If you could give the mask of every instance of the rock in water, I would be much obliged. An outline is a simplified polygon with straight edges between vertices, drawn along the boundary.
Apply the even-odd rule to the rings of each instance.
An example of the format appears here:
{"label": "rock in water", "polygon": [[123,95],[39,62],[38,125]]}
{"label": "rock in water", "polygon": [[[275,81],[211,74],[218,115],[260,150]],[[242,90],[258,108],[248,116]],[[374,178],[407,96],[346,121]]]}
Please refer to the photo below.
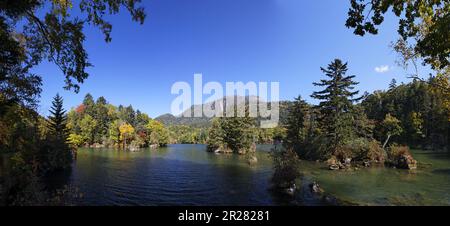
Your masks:
{"label": "rock in water", "polygon": [[351,166],[351,163],[352,159],[350,158],[346,158],[344,161],[344,165],[349,166]]}
{"label": "rock in water", "polygon": [[296,184],[294,182],[289,188],[285,189],[285,193],[288,195],[293,196],[295,195],[296,188]]}
{"label": "rock in water", "polygon": [[340,169],[339,165],[335,164],[331,164],[333,165],[329,165],[329,169],[332,170],[339,170]]}
{"label": "rock in water", "polygon": [[404,154],[400,156],[397,163],[397,167],[403,169],[408,169],[410,170],[417,169],[417,162],[411,155],[407,154]]}
{"label": "rock in water", "polygon": [[330,170],[338,170],[340,169],[339,164],[339,163],[335,157],[333,155],[333,157],[326,161],[328,165]]}
{"label": "rock in water", "polygon": [[131,143],[128,147],[128,150],[131,152],[135,152],[140,151],[140,146],[132,143],[132,145]]}
{"label": "rock in water", "polygon": [[253,165],[258,163],[258,160],[256,156],[251,156],[248,160],[248,164]]}
{"label": "rock in water", "polygon": [[310,184],[310,188],[312,193],[314,193],[318,194],[323,193],[323,190],[317,182],[312,182],[314,183]]}

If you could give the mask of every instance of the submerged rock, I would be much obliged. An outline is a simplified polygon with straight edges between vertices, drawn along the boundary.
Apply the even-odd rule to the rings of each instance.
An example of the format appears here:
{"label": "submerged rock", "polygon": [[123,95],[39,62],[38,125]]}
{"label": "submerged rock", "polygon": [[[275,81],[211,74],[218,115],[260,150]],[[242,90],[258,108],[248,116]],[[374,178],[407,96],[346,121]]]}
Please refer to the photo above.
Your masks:
{"label": "submerged rock", "polygon": [[215,150],[214,153],[219,154],[229,154],[234,152],[230,149],[224,148],[219,148]]}
{"label": "submerged rock", "polygon": [[91,148],[97,148],[95,149],[101,148],[105,148],[105,145],[103,144],[97,143],[95,143],[89,146]]}
{"label": "submerged rock", "polygon": [[287,198],[288,197],[290,199],[294,197],[297,190],[297,187],[295,183],[290,184],[292,185],[286,185],[288,184],[282,185],[275,185],[270,188],[270,189],[274,194],[279,195],[279,197]]}
{"label": "submerged rock", "polygon": [[337,206],[338,206],[338,201],[336,197],[329,195],[325,195],[322,197],[322,201],[328,204],[328,205]]}

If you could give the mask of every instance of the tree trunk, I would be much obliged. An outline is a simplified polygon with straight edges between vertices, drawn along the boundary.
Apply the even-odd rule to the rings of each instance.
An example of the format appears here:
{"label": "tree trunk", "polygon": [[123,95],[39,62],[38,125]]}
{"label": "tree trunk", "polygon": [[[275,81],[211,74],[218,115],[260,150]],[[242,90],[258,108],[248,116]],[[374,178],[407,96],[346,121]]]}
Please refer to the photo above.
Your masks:
{"label": "tree trunk", "polygon": [[388,143],[391,136],[390,134],[389,134],[383,146],[383,149],[385,149],[385,148]]}

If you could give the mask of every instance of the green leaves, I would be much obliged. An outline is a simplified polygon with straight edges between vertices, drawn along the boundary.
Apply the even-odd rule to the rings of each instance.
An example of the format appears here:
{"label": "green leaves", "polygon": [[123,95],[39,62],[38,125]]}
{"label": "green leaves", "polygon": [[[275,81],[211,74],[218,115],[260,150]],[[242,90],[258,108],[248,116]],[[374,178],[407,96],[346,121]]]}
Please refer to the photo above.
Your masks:
{"label": "green leaves", "polygon": [[119,13],[121,6],[127,9],[131,15],[133,20],[138,22],[142,25],[144,21],[146,16],[144,8],[135,6],[142,1],[140,0],[110,0],[98,1],[82,0],[80,3],[80,7],[81,11],[87,13],[87,17],[86,19],[87,23],[91,24],[100,28],[103,33],[105,37],[105,41],[108,42],[112,41],[111,37],[112,25],[103,18],[107,14],[115,14]]}
{"label": "green leaves", "polygon": [[67,122],[67,117],[66,112],[63,108],[63,100],[62,98],[58,93],[54,98],[51,109],[50,111],[51,115],[49,118],[49,123],[48,123],[51,134],[52,135],[63,140],[63,141],[67,140],[67,130],[66,126]]}
{"label": "green leaves", "polygon": [[342,145],[348,140],[352,138],[355,133],[355,129],[352,123],[353,119],[352,115],[353,103],[359,100],[361,98],[354,98],[360,91],[352,91],[358,83],[351,80],[356,76],[346,76],[347,68],[347,64],[336,58],[334,61],[330,63],[326,69],[322,68],[322,71],[331,79],[327,80],[323,80],[319,83],[314,83],[315,86],[325,87],[324,90],[315,92],[310,96],[321,101],[317,107],[320,112],[319,123],[323,132],[327,137],[326,141],[330,152],[334,152],[338,147]]}
{"label": "green leaves", "polygon": [[295,100],[289,110],[286,128],[287,128],[287,132],[284,145],[288,149],[292,149],[295,151],[300,152],[300,148],[301,150],[306,141],[307,132],[306,129],[306,119],[309,109],[309,107],[305,101],[299,96]]}
{"label": "green leaves", "polygon": [[[16,0],[7,0],[0,3],[0,37],[1,41],[0,46],[0,57],[5,56],[2,62],[7,59],[5,53],[14,51],[19,60],[13,64],[17,67],[15,71],[3,69],[0,73],[12,76],[22,69],[21,74],[26,74],[29,69],[39,64],[42,60],[46,59],[56,64],[64,75],[65,86],[64,88],[78,92],[82,83],[88,78],[87,68],[92,66],[88,59],[88,55],[84,47],[85,36],[83,30],[86,24],[98,27],[104,33],[106,42],[111,42],[112,25],[103,18],[109,14],[118,14],[122,6],[131,13],[133,20],[143,24],[145,17],[144,8],[136,6],[141,0],[105,0],[93,1],[83,0],[78,3],[82,14],[76,17],[71,16],[70,12],[74,7],[71,0],[49,0],[51,7],[46,7],[45,1]],[[29,92],[28,87],[20,87],[0,75],[0,82],[20,89]],[[40,80],[28,80],[30,86],[40,87]],[[18,34],[23,41],[7,39]],[[48,9],[43,13],[37,14],[36,11],[41,8]],[[41,91],[37,88],[30,91],[35,95]],[[27,77],[22,76],[17,78],[27,82]],[[25,23],[15,23],[21,19],[25,19]],[[27,102],[33,101],[22,97]],[[23,32],[17,34],[18,30]]]}
{"label": "green leaves", "polygon": [[442,69],[450,65],[450,5],[450,1],[446,0],[431,0],[427,1],[417,0],[400,0],[396,1],[392,0],[350,0],[351,5],[348,12],[348,16],[345,27],[354,29],[354,34],[363,36],[367,33],[374,34],[378,34],[378,26],[382,24],[384,20],[384,16],[390,8],[399,19],[398,33],[403,41],[407,41],[411,39],[411,43],[414,43],[414,51],[424,59],[424,63],[431,65],[435,69]]}
{"label": "green leaves", "polygon": [[149,136],[148,136],[150,145],[151,144],[157,144],[160,146],[164,146],[168,144],[169,142],[169,131],[165,128],[163,124],[155,120],[150,120],[148,124],[147,123],[147,128]]}
{"label": "green leaves", "polygon": [[255,128],[255,123],[253,119],[248,116],[248,108],[246,108],[246,117],[230,117],[216,118],[212,120],[212,125],[209,131],[208,144],[208,149],[211,151],[216,151],[213,149],[222,148],[228,149],[234,152],[243,154],[248,153],[251,149],[252,145],[256,142],[257,136]]}
{"label": "green leaves", "polygon": [[90,115],[89,114],[85,114],[83,118],[82,118],[80,122],[81,134],[86,141],[91,144],[92,143],[94,142],[94,138],[97,125],[97,121]]}
{"label": "green leaves", "polygon": [[67,117],[66,112],[63,108],[63,99],[58,93],[54,98],[52,105],[53,105],[50,111],[51,115],[48,120],[48,125],[49,133],[47,137],[43,142],[43,146],[41,151],[44,152],[44,162],[48,164],[49,169],[45,169],[51,171],[59,169],[65,169],[69,167],[72,160],[72,156],[69,145],[69,138],[67,126]]}
{"label": "green leaves", "polygon": [[387,114],[385,118],[382,123],[382,127],[383,127],[386,134],[393,136],[400,135],[403,131],[402,127],[400,125],[400,120],[399,120],[390,114]]}

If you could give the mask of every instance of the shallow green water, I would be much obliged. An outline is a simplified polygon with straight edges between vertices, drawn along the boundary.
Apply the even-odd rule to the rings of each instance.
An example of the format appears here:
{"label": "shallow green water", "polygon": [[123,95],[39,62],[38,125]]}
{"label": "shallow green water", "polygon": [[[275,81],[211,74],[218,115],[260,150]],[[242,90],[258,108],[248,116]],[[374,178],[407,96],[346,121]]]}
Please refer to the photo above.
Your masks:
{"label": "shallow green water", "polygon": [[450,205],[450,156],[446,153],[436,153],[425,151],[413,150],[413,155],[419,162],[419,169],[412,171],[379,167],[349,171],[328,171],[323,164],[307,162],[303,162],[302,167],[304,173],[307,179],[318,181],[324,190],[338,198],[347,201],[360,205]]}
{"label": "shallow green water", "polygon": [[[133,153],[110,149],[79,149],[78,159],[74,162],[72,171],[56,175],[48,180],[52,188],[70,184],[80,189],[84,196],[77,205],[284,205],[293,202],[273,196],[268,190],[270,186],[269,182],[272,172],[272,164],[268,154],[271,146],[265,145],[258,146],[258,165],[249,166],[245,157],[236,155],[222,155],[206,152],[205,145],[171,145],[158,151],[148,150]],[[309,191],[308,186],[312,181],[317,181],[327,194],[345,202],[360,205],[450,205],[450,156],[446,153],[438,153],[414,150],[413,155],[419,162],[419,169],[412,171],[380,167],[346,171],[329,171],[324,164],[314,162],[302,161],[301,166],[303,175],[295,203],[299,205],[325,205],[323,201]]]}

